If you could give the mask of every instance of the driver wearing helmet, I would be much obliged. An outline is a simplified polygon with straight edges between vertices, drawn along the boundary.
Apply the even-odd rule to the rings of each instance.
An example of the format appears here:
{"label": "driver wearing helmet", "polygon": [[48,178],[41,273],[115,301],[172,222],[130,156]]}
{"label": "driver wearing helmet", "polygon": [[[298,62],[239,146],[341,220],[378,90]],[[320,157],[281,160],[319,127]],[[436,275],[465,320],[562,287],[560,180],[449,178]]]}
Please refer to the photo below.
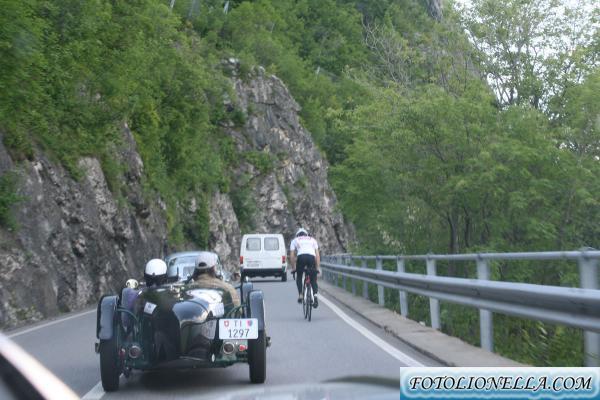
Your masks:
{"label": "driver wearing helmet", "polygon": [[[144,278],[147,288],[150,288],[164,284],[167,279],[167,265],[162,259],[152,259],[145,264],[144,273]],[[139,282],[135,279],[128,279],[124,287],[121,292],[121,307],[132,312],[140,311],[140,307],[143,305],[138,300],[139,294],[143,291],[139,287]],[[121,320],[127,334],[131,333],[133,329],[133,320],[129,313],[121,313]]]}
{"label": "driver wearing helmet", "polygon": [[292,273],[297,272],[296,277],[296,282],[299,295],[298,298],[298,303],[302,303],[302,295],[303,273],[305,272],[309,274],[314,295],[314,301],[313,305],[316,309],[318,305],[317,295],[318,291],[317,278],[317,273],[321,275],[320,264],[320,257],[318,244],[316,240],[310,236],[305,229],[300,228],[297,232],[295,237],[290,244],[290,253],[289,258],[292,265]]}
{"label": "driver wearing helmet", "polygon": [[216,267],[218,260],[216,253],[204,252],[197,257],[195,268],[191,278],[194,281],[200,286],[205,287],[222,289],[226,291],[230,294],[234,307],[240,306],[241,302],[238,293],[233,286],[219,278],[216,273]]}
{"label": "driver wearing helmet", "polygon": [[144,276],[147,287],[155,286],[159,286],[166,283],[167,277],[167,266],[165,262],[161,259],[152,259],[146,264],[144,272]]}

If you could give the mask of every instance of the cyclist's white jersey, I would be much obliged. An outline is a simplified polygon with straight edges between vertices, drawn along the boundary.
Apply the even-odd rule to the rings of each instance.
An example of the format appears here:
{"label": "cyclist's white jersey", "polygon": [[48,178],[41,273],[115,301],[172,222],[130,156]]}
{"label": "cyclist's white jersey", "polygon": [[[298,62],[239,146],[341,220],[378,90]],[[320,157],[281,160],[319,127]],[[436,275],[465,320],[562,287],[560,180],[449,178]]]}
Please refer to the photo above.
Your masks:
{"label": "cyclist's white jersey", "polygon": [[317,241],[313,238],[309,236],[300,236],[293,239],[290,245],[290,251],[296,251],[297,256],[304,254],[309,254],[316,257],[316,252],[318,249],[318,245]]}

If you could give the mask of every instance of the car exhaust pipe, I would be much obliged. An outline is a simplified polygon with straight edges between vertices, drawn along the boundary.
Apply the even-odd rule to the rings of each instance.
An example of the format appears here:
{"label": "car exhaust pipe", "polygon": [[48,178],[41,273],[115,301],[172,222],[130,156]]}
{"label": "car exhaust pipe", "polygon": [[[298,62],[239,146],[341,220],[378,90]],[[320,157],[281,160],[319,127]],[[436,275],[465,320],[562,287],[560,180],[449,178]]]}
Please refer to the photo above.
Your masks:
{"label": "car exhaust pipe", "polygon": [[223,345],[223,353],[227,355],[232,354],[235,350],[235,345],[231,342],[225,342]]}
{"label": "car exhaust pipe", "polygon": [[132,344],[129,349],[128,354],[131,359],[136,359],[140,357],[142,353],[142,349],[136,344]]}

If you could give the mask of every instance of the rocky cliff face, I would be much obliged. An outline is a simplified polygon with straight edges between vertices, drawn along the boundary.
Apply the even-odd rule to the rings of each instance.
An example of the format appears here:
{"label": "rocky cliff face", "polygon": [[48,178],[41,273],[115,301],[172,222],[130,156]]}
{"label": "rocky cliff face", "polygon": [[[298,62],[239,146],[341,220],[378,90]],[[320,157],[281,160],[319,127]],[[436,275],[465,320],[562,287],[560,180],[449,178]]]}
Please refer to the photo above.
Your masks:
{"label": "rocky cliff face", "polygon": [[[117,290],[128,277],[141,277],[145,262],[150,258],[162,256],[168,239],[164,204],[156,194],[142,193],[144,165],[136,149],[136,142],[125,124],[122,129],[124,146],[114,151],[126,171],[123,177],[128,192],[123,196],[117,197],[111,193],[99,161],[94,158],[82,158],[79,162],[82,178],[75,181],[65,169],[38,151],[32,161],[13,162],[0,140],[0,174],[13,170],[19,177],[18,193],[23,199],[12,210],[19,227],[14,233],[0,228],[0,264],[3,270],[0,276],[0,325],[6,327],[94,304],[102,294]],[[325,252],[344,251],[353,237],[336,208],[336,199],[327,181],[327,164],[312,141],[310,135],[300,124],[297,114],[299,107],[280,80],[258,68],[254,78],[244,81],[236,77],[232,81],[238,98],[225,106],[241,108],[248,116],[242,127],[224,126],[223,133],[231,137],[239,153],[240,161],[232,172],[233,182],[229,193],[213,193],[210,204],[210,247],[220,254],[229,269],[236,270],[241,236],[245,232],[281,232],[289,240],[298,227],[303,226],[309,229],[320,242]]]}
{"label": "rocky cliff face", "polygon": [[247,192],[253,212],[246,230],[265,233],[270,232],[282,232],[288,242],[299,227],[305,227],[319,242],[324,252],[338,252],[346,250],[353,237],[353,233],[345,223],[336,207],[337,201],[327,179],[328,164],[314,143],[309,132],[302,127],[297,113],[300,109],[281,80],[272,75],[267,75],[261,67],[255,69],[254,78],[248,81],[234,77],[234,85],[238,100],[237,107],[241,107],[247,116],[246,124],[241,128],[228,127],[224,130],[232,137],[240,154],[252,154],[262,161],[262,167],[246,157],[234,172],[235,190],[239,193]]}
{"label": "rocky cliff face", "polygon": [[13,210],[19,227],[15,233],[1,232],[0,263],[3,269],[0,281],[0,324],[7,326],[75,309],[94,302],[103,294],[118,288],[129,276],[138,276],[147,258],[159,256],[166,239],[166,223],[157,198],[145,203],[142,193],[143,164],[136,150],[135,142],[128,128],[123,126],[124,147],[115,153],[128,171],[124,177],[129,191],[125,199],[116,199],[109,189],[99,161],[94,158],[81,158],[78,165],[82,172],[82,180],[76,181],[59,165],[51,161],[43,154],[38,152],[34,160],[14,164],[0,143],[0,173],[11,169],[19,175],[19,193],[23,199]]}
{"label": "rocky cliff face", "polygon": [[443,13],[442,0],[427,0],[427,6],[429,15],[433,18],[438,21],[441,21],[443,18]]}

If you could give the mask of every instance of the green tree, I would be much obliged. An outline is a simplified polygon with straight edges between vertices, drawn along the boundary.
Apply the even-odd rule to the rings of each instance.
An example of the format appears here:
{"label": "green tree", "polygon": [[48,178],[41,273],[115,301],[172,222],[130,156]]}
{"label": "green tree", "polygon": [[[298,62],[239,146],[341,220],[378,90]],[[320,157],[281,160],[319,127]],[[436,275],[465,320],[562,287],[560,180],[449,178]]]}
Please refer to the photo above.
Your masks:
{"label": "green tree", "polygon": [[4,142],[14,154],[18,158],[32,155],[32,149],[28,131],[36,126],[44,125],[43,120],[39,114],[45,101],[44,90],[44,74],[48,64],[43,53],[43,35],[47,22],[36,14],[36,1],[13,2],[8,0],[0,3],[3,11],[0,16],[0,71],[0,126],[4,134]]}
{"label": "green tree", "polygon": [[480,51],[479,69],[488,80],[503,105],[521,104],[529,104],[537,108],[544,108],[552,95],[561,93],[568,84],[578,80],[598,65],[597,40],[598,36],[597,25],[600,9],[595,1],[582,0],[574,4],[565,4],[557,0],[512,0],[501,2],[490,0],[477,0],[461,10],[464,17],[463,22],[472,42]]}

